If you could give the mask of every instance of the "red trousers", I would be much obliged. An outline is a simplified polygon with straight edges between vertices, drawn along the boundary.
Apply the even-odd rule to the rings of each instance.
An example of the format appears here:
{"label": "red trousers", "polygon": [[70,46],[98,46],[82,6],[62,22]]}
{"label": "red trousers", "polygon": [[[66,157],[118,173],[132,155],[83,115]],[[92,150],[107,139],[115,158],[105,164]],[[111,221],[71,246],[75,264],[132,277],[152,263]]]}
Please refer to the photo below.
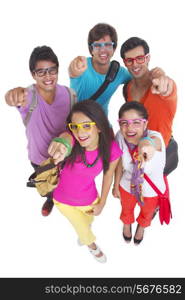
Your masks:
{"label": "red trousers", "polygon": [[135,220],[134,215],[134,210],[137,203],[140,207],[140,211],[139,215],[136,220],[138,224],[144,227],[150,226],[154,211],[159,205],[158,196],[152,197],[144,197],[144,203],[143,205],[139,203],[138,202],[135,197],[135,196],[131,194],[126,191],[120,186],[119,188],[121,196],[121,200],[122,210],[120,217],[120,218],[124,224],[130,224],[134,223]]}

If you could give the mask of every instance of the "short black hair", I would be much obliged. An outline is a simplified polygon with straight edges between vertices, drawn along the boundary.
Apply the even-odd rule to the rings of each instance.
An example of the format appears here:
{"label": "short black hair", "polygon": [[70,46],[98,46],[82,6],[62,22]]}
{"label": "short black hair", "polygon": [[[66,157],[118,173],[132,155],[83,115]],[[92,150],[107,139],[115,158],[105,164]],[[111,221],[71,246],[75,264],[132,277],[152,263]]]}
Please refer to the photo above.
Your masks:
{"label": "short black hair", "polygon": [[104,23],[98,23],[89,31],[88,38],[88,45],[89,51],[92,55],[92,48],[91,44],[95,41],[96,41],[102,38],[107,35],[109,35],[112,41],[113,42],[114,42],[113,48],[116,49],[117,45],[117,39],[118,41],[117,33],[115,29],[115,28],[108,24]]}
{"label": "short black hair", "polygon": [[140,38],[136,37],[132,37],[130,38],[123,43],[121,47],[120,54],[123,60],[124,58],[125,60],[125,54],[126,52],[135,48],[139,46],[142,46],[144,50],[145,55],[149,53],[149,47],[146,41]]}
{"label": "short black hair", "polygon": [[38,61],[44,61],[42,60],[49,61],[50,61],[56,64],[56,65],[58,69],[59,65],[58,59],[56,55],[50,47],[46,46],[39,46],[35,48],[34,48],[31,54],[29,61],[29,67],[31,74],[35,69],[36,65]]}
{"label": "short black hair", "polygon": [[122,105],[119,111],[118,116],[119,114],[119,119],[121,118],[124,113],[128,111],[134,109],[132,110],[136,110],[141,117],[147,120],[148,120],[148,113],[146,109],[143,104],[139,103],[141,102],[133,101],[129,101],[131,102],[127,102]]}

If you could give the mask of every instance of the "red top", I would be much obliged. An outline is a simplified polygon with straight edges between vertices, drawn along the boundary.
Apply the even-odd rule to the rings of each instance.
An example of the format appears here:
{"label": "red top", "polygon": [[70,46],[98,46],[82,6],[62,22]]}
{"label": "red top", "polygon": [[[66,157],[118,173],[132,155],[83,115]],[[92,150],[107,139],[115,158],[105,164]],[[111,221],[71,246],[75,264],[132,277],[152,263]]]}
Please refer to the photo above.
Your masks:
{"label": "red top", "polygon": [[[172,133],[172,125],[174,116],[176,111],[177,103],[177,90],[175,82],[174,83],[173,90],[170,96],[165,97],[158,94],[152,94],[151,89],[148,89],[144,96],[140,99],[140,103],[142,103],[145,107],[149,115],[148,124],[148,129],[157,131],[161,133],[163,137],[166,146],[167,146],[171,137]],[[131,85],[132,81],[128,84],[127,91],[127,101],[132,101],[135,100],[131,98],[130,87],[131,89]]]}

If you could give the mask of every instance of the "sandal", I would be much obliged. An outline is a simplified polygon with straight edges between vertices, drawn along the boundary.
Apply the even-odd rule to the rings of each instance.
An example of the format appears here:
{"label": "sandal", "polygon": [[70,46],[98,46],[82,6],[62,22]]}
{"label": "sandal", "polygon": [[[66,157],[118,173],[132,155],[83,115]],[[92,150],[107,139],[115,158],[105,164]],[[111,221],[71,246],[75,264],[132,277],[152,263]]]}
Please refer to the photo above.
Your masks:
{"label": "sandal", "polygon": [[[105,263],[107,259],[105,255],[98,246],[99,245],[96,245],[96,249],[93,249],[88,246],[88,248],[90,252],[93,256],[98,262]],[[102,255],[100,256],[96,256],[99,254],[102,253]]]}

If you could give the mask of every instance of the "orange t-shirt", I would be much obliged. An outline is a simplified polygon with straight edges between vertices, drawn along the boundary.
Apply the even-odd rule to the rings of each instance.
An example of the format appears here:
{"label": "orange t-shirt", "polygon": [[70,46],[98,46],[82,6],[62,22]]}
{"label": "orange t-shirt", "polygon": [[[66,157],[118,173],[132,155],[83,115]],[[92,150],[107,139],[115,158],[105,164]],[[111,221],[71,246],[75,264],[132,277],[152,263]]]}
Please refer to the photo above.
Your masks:
{"label": "orange t-shirt", "polygon": [[[149,116],[148,123],[148,129],[157,131],[161,133],[163,137],[166,146],[167,146],[171,137],[172,133],[172,125],[174,116],[176,111],[177,103],[177,90],[175,82],[174,83],[173,90],[170,96],[165,97],[158,94],[152,94],[151,89],[148,89],[144,96],[140,99],[140,103],[142,103],[145,107],[147,111]],[[135,100],[131,98],[130,87],[131,87],[131,83],[129,83],[127,87],[127,101],[132,101]]]}

